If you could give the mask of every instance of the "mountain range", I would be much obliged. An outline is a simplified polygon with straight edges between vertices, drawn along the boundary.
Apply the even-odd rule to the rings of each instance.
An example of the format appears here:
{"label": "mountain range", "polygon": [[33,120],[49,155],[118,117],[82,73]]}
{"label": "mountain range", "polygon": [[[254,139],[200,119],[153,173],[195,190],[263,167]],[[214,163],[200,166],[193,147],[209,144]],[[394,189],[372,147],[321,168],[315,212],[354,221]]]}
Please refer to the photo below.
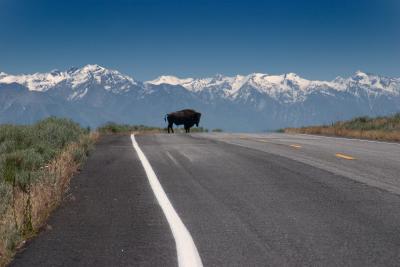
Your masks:
{"label": "mountain range", "polygon": [[305,125],[324,124],[363,115],[374,116],[391,114],[400,111],[400,78],[392,78],[358,71],[349,78],[338,77],[332,81],[307,80],[293,73],[274,75],[255,73],[230,77],[221,75],[207,78],[180,78],[173,76],[161,76],[153,80],[144,82],[136,80],[115,70],[111,70],[98,65],[87,65],[80,68],[72,68],[65,71],[56,70],[46,73],[11,75],[0,71],[0,123],[15,123],[22,124],[31,123],[48,116],[69,117],[85,126],[96,127],[109,121],[120,123],[142,124],[165,127],[163,118],[166,113],[185,108],[194,108],[202,113],[201,125],[207,128],[220,128],[230,131],[266,131],[286,127],[296,127]]}

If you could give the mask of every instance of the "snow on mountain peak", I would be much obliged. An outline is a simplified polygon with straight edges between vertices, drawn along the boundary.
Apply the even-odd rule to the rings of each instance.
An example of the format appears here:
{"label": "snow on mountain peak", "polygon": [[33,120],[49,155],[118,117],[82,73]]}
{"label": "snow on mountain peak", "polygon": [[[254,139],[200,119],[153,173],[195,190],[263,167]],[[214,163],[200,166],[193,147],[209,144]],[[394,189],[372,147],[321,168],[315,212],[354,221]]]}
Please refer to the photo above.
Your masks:
{"label": "snow on mountain peak", "polygon": [[277,75],[272,75],[260,73],[254,73],[249,75],[245,76],[238,77],[237,79],[243,82],[242,86],[247,83],[258,89],[262,92],[267,92],[274,88],[281,91],[290,89],[290,91],[293,87],[297,87],[301,90],[305,90],[309,85],[311,81],[304,79],[300,77],[296,74],[292,73]]}
{"label": "snow on mountain peak", "polygon": [[368,83],[369,81],[369,75],[359,70],[357,71],[356,71],[354,75],[351,78],[352,80],[363,83]]}
{"label": "snow on mountain peak", "polygon": [[[393,94],[400,95],[400,79],[381,76],[358,71],[350,77],[346,78],[338,77],[332,81],[307,80],[294,73],[289,73],[277,75],[273,74],[253,73],[246,75],[226,76],[219,74],[212,77],[200,78],[181,78],[174,76],[164,75],[143,84],[148,85],[153,85],[155,91],[156,85],[167,84],[174,86],[180,85],[189,91],[196,93],[203,93],[210,96],[218,95],[230,99],[235,99],[239,97],[251,97],[252,91],[259,92],[253,96],[265,95],[285,103],[291,103],[305,100],[312,93],[318,91],[328,94],[333,90],[357,94],[362,90],[370,94]],[[15,75],[9,75],[0,71],[0,83],[18,83],[27,87],[33,91],[46,91],[57,87],[67,88],[70,100],[81,98],[93,87],[98,87],[110,92],[117,94],[130,91],[133,86],[142,86],[142,84],[127,76],[115,70],[111,70],[95,64],[89,64],[79,68],[74,67],[65,71],[53,70],[48,73],[42,73]]]}
{"label": "snow on mountain peak", "polygon": [[84,71],[90,72],[101,71],[105,70],[105,68],[99,65],[95,64],[89,64],[85,65],[82,69]]}
{"label": "snow on mountain peak", "polygon": [[92,84],[98,85],[104,87],[104,89],[117,93],[127,91],[132,86],[138,84],[135,80],[128,76],[122,74],[115,70],[110,70],[95,64],[90,64],[80,68],[71,68],[66,71],[53,70],[48,73],[39,73],[24,75],[9,75],[5,74],[0,75],[0,82],[7,83],[11,83],[15,82],[25,86],[32,91],[46,91],[62,83],[70,84],[72,89],[85,85],[86,87]]}
{"label": "snow on mountain peak", "polygon": [[366,76],[368,75],[364,72],[360,70],[357,70],[355,73],[356,76]]}
{"label": "snow on mountain peak", "polygon": [[390,78],[369,73],[367,73],[360,71],[356,71],[354,75],[347,79],[343,79],[347,87],[355,86],[359,86],[363,88],[369,92],[369,94],[375,94],[384,92],[385,93],[396,94],[400,94],[400,79]]}
{"label": "snow on mountain peak", "polygon": [[67,72],[68,73],[70,74],[75,72],[80,70],[78,69],[80,68],[74,67],[72,67],[68,69]]}
{"label": "snow on mountain peak", "polygon": [[132,85],[136,85],[137,83],[135,80],[128,76],[124,75],[119,72],[115,70],[110,70],[98,65],[94,64],[89,64],[79,69],[70,69],[69,73],[70,77],[68,80],[72,85],[73,88],[77,87],[84,84],[92,83],[103,86],[107,90],[113,91],[115,93],[122,92],[128,90]]}
{"label": "snow on mountain peak", "polygon": [[9,75],[5,74],[4,76],[0,74],[0,83],[17,83],[27,87],[29,90],[36,91],[45,91],[54,86],[58,83],[65,79],[65,77],[62,72],[58,75],[54,75],[51,73],[34,73],[36,74]]}
{"label": "snow on mountain peak", "polygon": [[57,70],[59,69],[55,69],[51,71],[50,74],[54,76],[57,76],[61,74],[61,71]]}
{"label": "snow on mountain peak", "polygon": [[158,85],[163,84],[177,85],[181,85],[192,82],[194,78],[190,78],[182,79],[175,76],[165,75],[161,76],[159,76],[159,77],[153,80],[145,82],[148,84]]}
{"label": "snow on mountain peak", "polygon": [[294,73],[289,73],[278,75],[273,75],[261,73],[254,73],[247,75],[225,76],[218,74],[210,78],[178,78],[174,76],[161,76],[154,80],[145,83],[157,85],[161,84],[180,85],[190,91],[195,92],[207,91],[211,92],[220,92],[224,96],[232,99],[249,94],[249,87],[261,93],[283,102],[290,103],[305,100],[308,95],[316,91],[323,91],[329,94],[329,90],[346,91],[352,86],[356,86],[361,87],[368,91],[380,90],[382,92],[400,94],[399,79],[395,80],[375,75],[365,73],[361,71],[357,71],[352,77],[346,79],[339,77],[332,81],[307,80]]}

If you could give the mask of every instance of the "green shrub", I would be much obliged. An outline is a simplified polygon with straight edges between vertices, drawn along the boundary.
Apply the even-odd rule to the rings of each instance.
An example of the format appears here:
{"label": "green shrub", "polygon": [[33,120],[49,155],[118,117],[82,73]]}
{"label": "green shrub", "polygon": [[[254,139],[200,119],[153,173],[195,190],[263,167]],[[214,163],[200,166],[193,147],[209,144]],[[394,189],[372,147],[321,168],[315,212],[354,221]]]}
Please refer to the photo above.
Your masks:
{"label": "green shrub", "polygon": [[[82,128],[71,120],[52,117],[41,121],[33,125],[18,126],[14,125],[0,125],[0,260],[0,265],[10,259],[15,249],[22,240],[29,237],[37,231],[49,213],[61,199],[70,176],[78,165],[87,157],[88,152],[94,141],[95,135],[89,135],[90,128]],[[52,161],[58,157],[57,161]]]}
{"label": "green shrub", "polygon": [[376,130],[391,131],[400,129],[400,112],[391,116],[389,116],[372,118],[365,116],[355,118],[351,120],[342,122],[338,122],[333,125],[334,127],[339,129],[358,130],[367,131]]}
{"label": "green shrub", "polygon": [[73,158],[75,162],[81,162],[86,159],[86,150],[82,147],[78,147],[73,150]]}
{"label": "green shrub", "polygon": [[136,131],[157,131],[161,132],[162,130],[161,128],[142,125],[138,125],[118,124],[113,122],[109,122],[97,128],[97,131],[102,134],[106,134],[125,133],[130,133]]}
{"label": "green shrub", "polygon": [[2,180],[0,180],[0,215],[4,213],[7,208],[8,208],[12,193],[12,188],[9,184]]}
{"label": "green shrub", "polygon": [[207,128],[199,127],[194,127],[189,130],[192,132],[208,132],[208,129]]}
{"label": "green shrub", "polygon": [[[8,190],[7,184],[13,186],[18,186],[21,190],[25,191],[30,182],[34,182],[39,176],[41,166],[42,167],[60,153],[68,144],[79,141],[84,137],[88,138],[87,134],[88,130],[82,128],[76,123],[68,119],[51,117],[38,122],[33,125],[0,125],[0,190],[2,194],[0,194],[0,203],[8,202],[9,194],[3,192]],[[75,157],[78,163],[86,157],[86,152],[90,142],[83,142],[82,151],[77,151]]]}
{"label": "green shrub", "polygon": [[372,118],[365,116],[359,117],[346,121],[341,121],[328,125],[297,128],[286,128],[284,132],[291,133],[295,133],[318,134],[338,136],[345,136],[355,138],[371,139],[375,140],[400,141],[400,113],[389,116],[384,116]]}

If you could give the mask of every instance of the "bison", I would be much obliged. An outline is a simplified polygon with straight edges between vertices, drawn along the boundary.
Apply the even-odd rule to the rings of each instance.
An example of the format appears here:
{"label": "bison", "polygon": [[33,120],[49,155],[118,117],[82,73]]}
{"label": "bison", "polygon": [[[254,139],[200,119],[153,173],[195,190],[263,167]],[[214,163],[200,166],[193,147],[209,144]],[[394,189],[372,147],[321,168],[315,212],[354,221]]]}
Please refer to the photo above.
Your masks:
{"label": "bison", "polygon": [[164,120],[169,122],[168,123],[168,133],[170,133],[170,128],[173,134],[174,133],[173,126],[173,124],[178,125],[184,125],[184,130],[185,128],[186,133],[190,132],[190,128],[194,125],[198,126],[200,121],[201,113],[195,111],[191,109],[185,109],[179,111],[170,113],[166,115],[165,114]]}

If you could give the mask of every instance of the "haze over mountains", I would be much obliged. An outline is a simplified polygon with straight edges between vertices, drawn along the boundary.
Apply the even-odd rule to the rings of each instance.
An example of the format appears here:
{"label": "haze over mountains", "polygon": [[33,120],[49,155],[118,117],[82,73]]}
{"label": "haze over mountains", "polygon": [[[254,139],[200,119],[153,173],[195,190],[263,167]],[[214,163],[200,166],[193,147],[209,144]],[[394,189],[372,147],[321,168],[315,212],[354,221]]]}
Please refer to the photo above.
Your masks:
{"label": "haze over mountains", "polygon": [[172,76],[161,76],[151,81],[141,82],[119,72],[96,65],[87,65],[81,68],[74,68],[64,71],[57,70],[47,73],[38,73],[26,75],[10,75],[0,71],[0,123],[30,123],[51,115],[69,117],[85,126],[95,127],[108,121],[159,126],[165,126],[163,119],[165,113],[185,108],[193,108],[203,113],[201,125],[208,128],[221,128],[232,131],[263,131],[286,127],[326,123],[362,115],[376,116],[389,114],[400,111],[400,78],[390,78],[358,71],[352,76],[348,78],[339,77],[332,81],[316,81],[304,79],[293,73],[274,75],[255,73],[244,76],[240,75],[230,77],[219,75],[208,78],[187,78],[183,79]]}

